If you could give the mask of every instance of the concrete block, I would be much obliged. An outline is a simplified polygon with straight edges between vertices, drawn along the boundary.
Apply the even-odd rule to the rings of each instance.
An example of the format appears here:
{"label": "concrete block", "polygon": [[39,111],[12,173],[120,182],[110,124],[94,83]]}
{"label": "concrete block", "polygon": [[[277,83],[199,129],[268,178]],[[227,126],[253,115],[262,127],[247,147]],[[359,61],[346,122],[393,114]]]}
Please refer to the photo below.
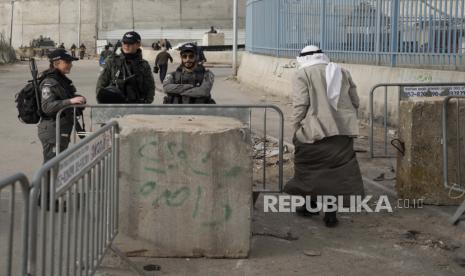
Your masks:
{"label": "concrete block", "polygon": [[[444,187],[443,182],[443,158],[442,135],[442,105],[444,98],[440,97],[434,97],[432,98],[420,98],[402,101],[400,105],[400,114],[399,139],[405,143],[405,155],[398,154],[397,163],[397,177],[396,188],[399,198],[414,199],[423,199],[425,204],[444,205],[455,205],[463,202],[463,196],[458,199],[452,199],[458,194],[453,192],[449,196],[449,190]],[[456,136],[456,119],[457,109],[455,104],[450,103],[448,126],[449,172],[449,178],[451,182],[457,182],[457,156],[458,150]],[[465,120],[461,120],[460,126],[462,130],[461,138],[463,147],[463,129],[465,129]],[[462,106],[460,109],[460,115],[463,119],[465,115],[465,110]],[[462,149],[461,158],[464,160],[463,148]],[[464,173],[462,171],[462,179],[465,179]],[[465,171],[465,167],[461,170]]]}
{"label": "concrete block", "polygon": [[209,116],[167,116],[131,115],[117,120],[121,127],[120,142],[120,232],[127,239],[122,245],[125,251],[145,252],[143,256],[160,257],[216,257],[239,258],[248,256],[251,236],[252,184],[252,175],[251,142],[247,127],[237,120],[232,118]]}
{"label": "concrete block", "polygon": [[225,38],[224,33],[205,33],[203,37],[203,41],[202,45],[204,46],[219,45],[224,45],[225,41]]}

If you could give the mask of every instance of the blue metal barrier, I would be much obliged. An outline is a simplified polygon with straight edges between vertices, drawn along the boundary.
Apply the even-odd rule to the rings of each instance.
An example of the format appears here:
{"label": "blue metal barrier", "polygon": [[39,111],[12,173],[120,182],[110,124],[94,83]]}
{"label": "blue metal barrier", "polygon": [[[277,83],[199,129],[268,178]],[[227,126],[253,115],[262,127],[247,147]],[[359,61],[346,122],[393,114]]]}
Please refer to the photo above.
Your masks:
{"label": "blue metal barrier", "polygon": [[311,44],[320,46],[334,61],[350,63],[396,66],[427,66],[442,69],[465,69],[463,58],[465,43],[463,39],[465,27],[465,0],[440,1],[435,0],[250,0],[247,2],[246,21],[246,49],[253,53],[271,55],[279,57],[295,57],[304,46]]}

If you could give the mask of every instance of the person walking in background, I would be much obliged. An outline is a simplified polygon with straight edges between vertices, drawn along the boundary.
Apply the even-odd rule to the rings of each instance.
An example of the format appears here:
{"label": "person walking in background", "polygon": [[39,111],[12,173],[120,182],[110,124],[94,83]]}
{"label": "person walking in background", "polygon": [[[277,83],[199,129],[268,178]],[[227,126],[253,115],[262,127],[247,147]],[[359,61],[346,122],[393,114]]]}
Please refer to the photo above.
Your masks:
{"label": "person walking in background", "polygon": [[84,44],[85,43],[82,43],[79,48],[79,53],[81,61],[83,59],[84,59],[85,54],[86,52],[86,48]]}
{"label": "person walking in background", "polygon": [[75,44],[73,43],[70,49],[72,57],[76,57],[76,52],[77,48]]}
{"label": "person walking in background", "polygon": [[167,49],[168,50],[172,49],[172,46],[168,39],[162,39],[160,45],[162,49],[163,47]]}
{"label": "person walking in background", "polygon": [[[355,195],[365,196],[360,169],[353,147],[353,137],[357,137],[359,133],[357,114],[359,103],[356,87],[348,71],[331,62],[327,56],[318,47],[311,45],[304,48],[297,59],[299,67],[293,85],[293,122],[295,151],[294,156],[294,177],[285,185],[284,192],[305,197],[310,196],[312,200],[320,196],[344,196],[344,205],[350,204],[348,196]],[[335,212],[325,212],[324,221],[327,227],[335,227],[338,223]],[[305,207],[297,210],[299,214],[312,215]],[[317,204],[313,201],[312,206]]]}
{"label": "person walking in background", "polygon": [[100,54],[99,63],[102,67],[105,63],[106,58],[110,56],[112,52],[111,53],[110,46],[108,45],[106,45],[104,49]]}
{"label": "person walking in background", "polygon": [[154,72],[157,73],[158,71],[160,80],[163,84],[168,68],[168,60],[172,63],[173,63],[173,59],[171,55],[168,52],[166,48],[163,48],[161,52],[156,56],[155,63]]}
{"label": "person walking in background", "polygon": [[161,41],[157,41],[157,42],[152,43],[152,49],[157,51],[161,49],[160,42]]}

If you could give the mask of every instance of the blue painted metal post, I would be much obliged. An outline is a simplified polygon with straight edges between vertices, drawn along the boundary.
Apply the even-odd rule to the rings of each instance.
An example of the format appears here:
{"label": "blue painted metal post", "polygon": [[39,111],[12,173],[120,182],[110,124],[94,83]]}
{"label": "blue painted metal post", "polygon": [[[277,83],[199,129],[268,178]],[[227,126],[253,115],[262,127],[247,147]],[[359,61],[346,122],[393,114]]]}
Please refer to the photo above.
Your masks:
{"label": "blue painted metal post", "polygon": [[320,49],[326,50],[326,33],[325,28],[326,10],[326,0],[320,0],[321,6],[320,4],[321,9],[320,16]]}
{"label": "blue painted metal post", "polygon": [[398,43],[398,34],[399,12],[400,12],[399,5],[399,1],[401,0],[395,0],[391,2],[392,7],[391,28],[391,66],[394,67],[397,65],[397,55],[399,50]]}
{"label": "blue painted metal post", "polygon": [[376,65],[380,65],[380,51],[381,53],[380,44],[380,36],[382,32],[381,25],[381,18],[383,14],[382,15],[381,8],[382,8],[381,4],[381,0],[377,0],[376,9],[376,24],[375,39],[375,43],[374,48],[376,60]]}
{"label": "blue painted metal post", "polygon": [[277,0],[276,17],[276,53],[276,57],[280,57],[280,51],[279,53],[280,45],[280,31],[281,23],[280,16],[281,6],[280,4],[281,0]]}

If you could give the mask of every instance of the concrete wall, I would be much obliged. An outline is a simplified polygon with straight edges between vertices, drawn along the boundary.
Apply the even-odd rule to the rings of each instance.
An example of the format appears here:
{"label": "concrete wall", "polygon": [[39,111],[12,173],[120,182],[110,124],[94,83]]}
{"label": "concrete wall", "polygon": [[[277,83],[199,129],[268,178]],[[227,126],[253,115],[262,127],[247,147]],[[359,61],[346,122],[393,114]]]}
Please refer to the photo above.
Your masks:
{"label": "concrete wall", "polygon": [[[133,15],[134,10],[134,25],[136,30],[153,30],[174,29],[187,31],[191,29],[203,29],[207,32],[211,25],[222,30],[228,30],[232,28],[233,1],[225,0],[135,0],[131,1],[123,0],[19,0],[14,3],[13,30],[13,46],[28,45],[32,39],[41,35],[50,37],[57,43],[64,42],[67,47],[78,41],[79,11],[79,2],[81,6],[81,41],[85,43],[88,48],[95,46],[95,40],[99,32],[103,34],[116,30],[127,30],[132,29]],[[0,0],[0,30],[9,39],[10,35],[11,7],[11,0]],[[239,28],[245,28],[245,0],[239,0]],[[199,41],[203,38],[199,36]]]}
{"label": "concrete wall", "polygon": [[[412,82],[416,83],[439,82],[459,82],[465,80],[465,72],[420,69],[398,68],[353,64],[341,64],[342,67],[349,70],[355,82],[358,87],[358,91],[361,102],[360,115],[364,118],[368,117],[369,94],[372,87],[379,83]],[[272,94],[290,97],[292,93],[292,79],[296,71],[295,64],[295,59],[276,58],[268,56],[252,54],[248,52],[244,52],[242,56],[241,66],[239,67],[238,76],[239,81],[255,88],[264,90]],[[398,105],[397,88],[388,89],[388,113],[391,125],[396,125],[398,117]],[[375,95],[375,102],[374,109],[376,117],[380,117],[383,112],[384,97],[382,93],[383,89],[378,89]]]}
{"label": "concrete wall", "polygon": [[[232,64],[232,51],[204,51],[205,56],[207,60],[207,63],[212,64]],[[155,51],[151,48],[147,47],[143,47],[143,58],[147,60],[152,65],[154,63],[156,56],[160,51]],[[169,52],[173,59],[175,63],[181,63],[179,51],[175,50],[170,50]],[[242,54],[246,52],[243,51],[238,51],[238,64],[241,60]]]}

